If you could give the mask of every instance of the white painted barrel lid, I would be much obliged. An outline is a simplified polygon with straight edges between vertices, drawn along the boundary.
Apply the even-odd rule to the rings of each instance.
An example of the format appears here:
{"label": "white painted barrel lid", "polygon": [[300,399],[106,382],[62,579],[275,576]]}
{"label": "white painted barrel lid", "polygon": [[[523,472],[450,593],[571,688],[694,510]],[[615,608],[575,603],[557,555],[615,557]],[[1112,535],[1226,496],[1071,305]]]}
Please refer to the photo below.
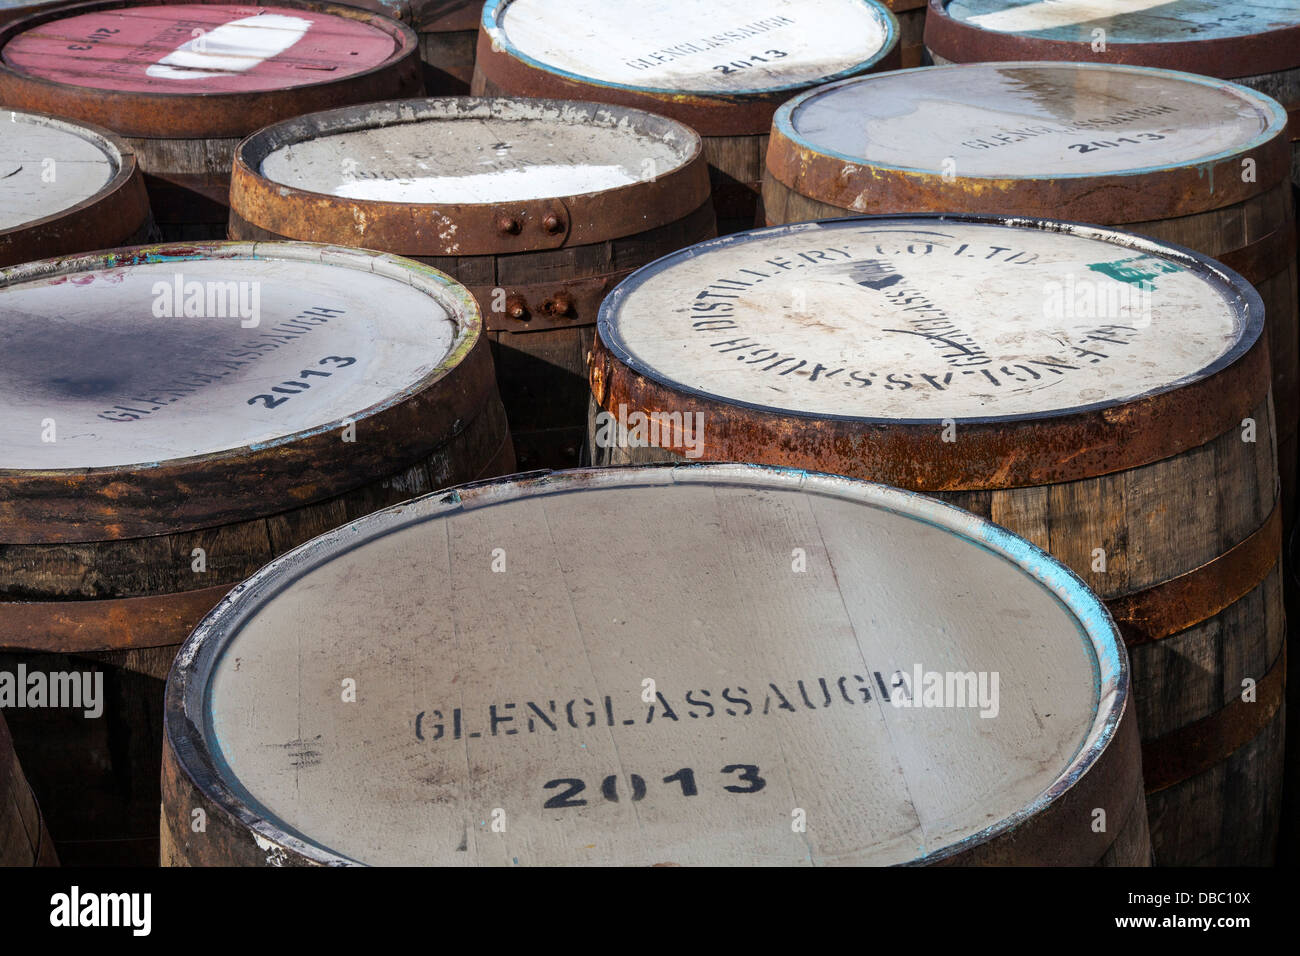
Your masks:
{"label": "white painted barrel lid", "polygon": [[1094,42],[1096,29],[1104,30],[1107,44],[1170,43],[1240,37],[1300,25],[1300,7],[1292,0],[1250,0],[1225,6],[1222,0],[946,0],[943,7],[949,17],[992,32],[1024,34],[1059,41]]}
{"label": "white painted barrel lid", "polygon": [[348,120],[333,117],[318,134],[275,147],[264,157],[258,171],[273,182],[303,190],[356,199],[429,204],[485,203],[570,196],[614,189],[661,176],[686,164],[699,150],[698,140],[683,126],[659,120],[641,129],[625,110],[594,109],[587,104],[521,99],[435,99],[355,108]]}
{"label": "white painted barrel lid", "polygon": [[0,230],[18,227],[65,212],[93,197],[116,177],[121,168],[122,156],[113,142],[94,131],[44,115],[5,110],[0,115]]}
{"label": "white painted barrel lid", "polygon": [[898,24],[886,8],[870,0],[716,0],[708,3],[680,0],[651,4],[633,0],[488,0],[482,22],[494,45],[541,69],[586,82],[642,91],[712,93],[755,93],[804,86],[863,71],[882,58],[896,45]]}
{"label": "white painted barrel lid", "polygon": [[317,245],[289,243],[216,243],[191,249],[174,247],[46,261],[0,271],[0,470],[90,469],[152,464],[242,448],[262,448],[364,417],[403,399],[477,340],[480,317],[469,293],[444,274],[405,259]]}
{"label": "white painted barrel lid", "polygon": [[1241,277],[1194,253],[1111,230],[1048,221],[938,215],[854,218],[772,227],[705,242],[665,257],[635,272],[605,299],[597,322],[601,339],[617,358],[638,373],[682,393],[784,414],[892,422],[1037,418],[1117,404],[1178,387],[1233,363],[1255,343],[1262,327],[1262,303]]}
{"label": "white painted barrel lid", "polygon": [[1171,167],[1208,164],[1224,157],[1243,154],[1282,134],[1288,115],[1276,101],[1241,85],[1166,70],[1101,63],[965,63],[870,75],[816,88],[783,105],[775,116],[776,129],[800,147],[850,163],[947,174],[960,178],[1059,178],[1149,172]]}
{"label": "white painted barrel lid", "polygon": [[[1127,660],[1113,624],[1098,600],[1057,560],[983,519],[934,500],[850,479],[742,464],[578,471],[495,481],[415,500],[316,539],[265,567],[210,614],[181,649],[168,685],[168,738],[180,765],[202,793],[233,814],[271,860],[287,848],[318,862],[391,865],[752,864],[888,864],[939,859],[995,837],[1041,812],[1081,779],[1109,745],[1127,705]],[[948,672],[976,678],[969,697],[912,694]],[[341,700],[342,679],[355,680],[356,701]],[[806,572],[792,572],[793,548],[806,555]],[[803,811],[806,833],[791,825],[795,809]]]}

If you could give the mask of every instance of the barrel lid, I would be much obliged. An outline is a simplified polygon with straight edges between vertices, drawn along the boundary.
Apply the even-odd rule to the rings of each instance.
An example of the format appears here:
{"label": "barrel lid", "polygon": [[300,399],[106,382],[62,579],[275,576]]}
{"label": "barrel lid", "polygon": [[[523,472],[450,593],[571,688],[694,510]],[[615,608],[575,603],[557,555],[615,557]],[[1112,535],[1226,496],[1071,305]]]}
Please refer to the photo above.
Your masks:
{"label": "barrel lid", "polygon": [[1300,67],[1300,8],[1291,0],[1263,0],[1234,4],[1228,14],[1219,0],[953,0],[931,0],[926,29],[926,46],[946,59],[958,62],[1012,59],[1084,59],[1174,68],[1221,77],[1253,76]]}
{"label": "barrel lid", "polygon": [[[1198,445],[1234,425],[1266,396],[1268,375],[1259,374],[1262,300],[1240,276],[1188,250],[1096,227],[995,217],[911,216],[840,219],[763,229],[702,243],[638,269],[606,298],[598,317],[598,358],[590,370],[596,399],[606,409],[701,410],[706,456],[744,460],[766,448],[826,457],[835,470],[921,488],[1032,484],[1113,471],[1176,453],[1195,434]],[[1041,425],[1057,420],[1050,434],[1005,428],[1005,422]],[[1241,395],[1219,375],[1230,369]],[[961,440],[939,437],[950,423]]]}
{"label": "barrel lid", "polygon": [[[214,609],[180,650],[168,683],[166,722],[171,751],[203,794],[246,826],[267,860],[285,860],[286,851],[326,864],[787,864],[932,862],[978,846],[1016,827],[1025,841],[1108,748],[1127,705],[1127,661],[1113,624],[1100,602],[1058,561],[993,524],[940,502],[849,479],[741,464],[566,472],[495,481],[415,500],[316,539],[268,565]],[[971,675],[986,694],[963,699],[922,695],[933,675]],[[1094,802],[1069,822],[1070,833],[1088,834]],[[341,703],[342,679],[355,681],[355,703]],[[792,548],[805,557],[806,572],[792,573]]]}
{"label": "barrel lid", "polygon": [[[1178,216],[1181,202],[1202,209],[1228,205],[1275,185],[1288,174],[1287,113],[1274,99],[1238,84],[1164,70],[1103,64],[1018,62],[953,65],[856,77],[803,93],[777,110],[768,164],[774,176],[796,191],[858,211],[900,212],[918,209],[1038,213],[1109,223]],[[1243,158],[1250,158],[1251,176],[1243,176]]]}
{"label": "barrel lid", "polygon": [[122,144],[105,133],[39,114],[6,110],[0,113],[0,232],[20,227],[73,209],[105,190],[129,162],[129,171],[134,169],[134,160],[123,156]]}
{"label": "barrel lid", "polygon": [[[99,115],[111,116],[113,129],[124,135],[175,139],[241,136],[274,120],[330,105],[398,96],[413,87],[419,44],[412,29],[380,13],[341,4],[311,0],[282,0],[270,5],[244,6],[207,0],[163,5],[142,0],[94,0],[44,10],[0,28],[0,101],[94,122]],[[203,109],[195,109],[195,97],[203,97]]]}
{"label": "barrel lid", "polygon": [[20,32],[3,47],[6,63],[35,77],[92,88],[144,92],[202,94],[282,89],[355,75],[387,61],[396,51],[392,36],[364,22],[302,7],[260,6],[253,8],[231,4],[140,4],[65,15]]}
{"label": "barrel lid", "polygon": [[765,133],[767,128],[748,129],[757,115],[771,121],[767,100],[779,94],[876,68],[897,52],[898,24],[888,9],[872,0],[719,0],[705,5],[677,0],[668,4],[647,5],[633,0],[490,0],[484,7],[479,59],[484,75],[512,93],[621,101],[619,93],[654,99],[665,114],[692,124],[701,134]]}
{"label": "barrel lid", "polygon": [[[411,455],[389,471],[412,464],[418,454],[404,445],[439,441],[436,421],[426,418],[408,434],[381,435],[411,414],[430,388],[457,369],[480,337],[480,317],[471,295],[447,276],[420,264],[384,255],[298,243],[214,243],[209,245],[152,247],[38,262],[0,270],[0,406],[0,514],[9,512],[4,535],[105,534],[141,522],[174,529],[240,509],[283,510],[288,499],[304,503],[357,485],[376,457]],[[187,501],[180,513],[170,514],[158,503],[179,494]],[[154,501],[118,501],[124,483]],[[241,486],[260,471],[253,498],[240,502]]]}
{"label": "barrel lid", "polygon": [[231,205],[241,217],[275,234],[320,240],[344,241],[415,255],[460,255],[515,252],[595,242],[636,233],[681,218],[709,200],[708,178],[699,135],[679,122],[637,110],[600,104],[520,98],[464,98],[402,100],[335,110],[295,118],[257,132],[237,148]]}

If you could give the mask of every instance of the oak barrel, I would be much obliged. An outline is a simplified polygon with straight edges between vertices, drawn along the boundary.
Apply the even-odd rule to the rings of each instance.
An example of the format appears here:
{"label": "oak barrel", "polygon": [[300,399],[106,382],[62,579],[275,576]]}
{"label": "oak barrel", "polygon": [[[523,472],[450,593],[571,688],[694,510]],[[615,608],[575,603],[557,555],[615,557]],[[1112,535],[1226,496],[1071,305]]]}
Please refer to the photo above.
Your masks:
{"label": "oak barrel", "polygon": [[39,111],[78,121],[101,122],[128,140],[147,179],[154,215],[167,239],[224,237],[232,154],[239,140],[264,125],[315,110],[421,93],[417,41],[411,28],[377,12],[313,0],[277,0],[274,5],[249,7],[206,0],[172,4],[155,0],[99,0],[47,9],[0,27],[0,104]]}
{"label": "oak barrel", "polygon": [[168,681],[162,827],[165,864],[784,865],[946,863],[1145,865],[1149,847],[1126,656],[1111,618],[1075,576],[1040,550],[981,519],[934,500],[839,477],[739,464],[535,473],[423,497],[312,541],[263,569],[205,619],[181,651]]}
{"label": "oak barrel", "polygon": [[784,105],[775,116],[764,188],[768,222],[780,223],[866,213],[967,212],[1055,218],[1110,225],[1193,248],[1225,263],[1254,283],[1263,298],[1272,358],[1284,516],[1288,528],[1294,524],[1300,391],[1300,330],[1297,326],[1296,233],[1290,201],[1286,114],[1274,100],[1236,84],[1163,70],[1091,64],[980,63],[860,78],[809,92]]}
{"label": "oak barrel", "polygon": [[768,133],[775,107],[795,93],[825,81],[899,65],[897,22],[889,11],[872,0],[717,0],[707,3],[679,0],[651,6],[636,0],[489,0],[484,9],[473,86],[475,94],[535,96],[595,101],[648,110],[681,121],[703,135],[720,231],[725,233],[754,226]]}
{"label": "oak barrel", "polygon": [[476,303],[454,280],[421,264],[375,253],[298,243],[219,243],[144,247],[0,270],[0,386],[6,393],[0,456],[0,642],[8,666],[35,672],[102,672],[102,717],[66,709],[10,710],[9,724],[66,863],[155,860],[163,680],[179,643],[228,590],[280,552],[371,511],[442,486],[513,471],[513,454]]}
{"label": "oak barrel", "polygon": [[0,267],[55,256],[140,243],[149,239],[152,222],[143,178],[131,148],[119,138],[97,127],[69,123],[43,114],[6,110],[0,117]]}
{"label": "oak barrel", "polygon": [[1106,601],[1129,646],[1156,861],[1165,864],[1270,863],[1278,830],[1283,739],[1284,631],[1280,558],[1281,537],[1267,351],[1260,296],[1238,275],[1194,252],[1097,227],[998,217],[910,216],[845,219],[770,228],[712,241],[663,259],[631,276],[605,301],[591,368],[593,453],[600,464],[671,456],[749,461],[839,473],[938,496],[998,523],[1058,556]]}
{"label": "oak barrel", "polygon": [[3,714],[0,712],[0,867],[52,866],[58,864],[57,855],[44,823],[39,806],[19,764]]}
{"label": "oak barrel", "polygon": [[1167,68],[1236,81],[1279,100],[1291,116],[1293,179],[1300,183],[1300,7],[1289,0],[1273,0],[1225,5],[1219,0],[1117,0],[1107,3],[1090,0],[1055,2],[1012,0],[930,0],[924,39],[935,63],[1022,60],[1087,61]]}
{"label": "oak barrel", "polygon": [[432,95],[461,95],[469,92],[473,76],[478,33],[484,4],[482,0],[412,0],[413,24],[418,36],[426,92]]}
{"label": "oak barrel", "polygon": [[624,107],[528,99],[451,98],[392,102],[308,115],[263,129],[239,145],[233,170],[231,238],[286,237],[382,250],[416,258],[456,277],[474,293],[484,316],[521,468],[577,465],[585,429],[587,398],[585,360],[592,343],[597,309],[604,295],[636,267],[716,234],[706,167],[698,135],[678,122]]}
{"label": "oak barrel", "polygon": [[881,0],[895,16],[899,26],[900,67],[913,68],[921,65],[925,56],[925,50],[923,38],[927,4],[926,0]]}

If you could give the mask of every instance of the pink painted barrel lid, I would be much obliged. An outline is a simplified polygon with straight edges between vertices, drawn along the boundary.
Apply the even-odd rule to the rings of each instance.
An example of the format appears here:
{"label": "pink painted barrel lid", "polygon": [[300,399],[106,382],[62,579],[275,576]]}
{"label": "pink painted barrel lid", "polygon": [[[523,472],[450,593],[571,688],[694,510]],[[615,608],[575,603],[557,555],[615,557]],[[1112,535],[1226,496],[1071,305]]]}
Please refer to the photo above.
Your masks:
{"label": "pink painted barrel lid", "polygon": [[176,94],[243,93],[287,89],[347,78],[376,68],[391,60],[400,47],[392,34],[364,20],[298,6],[193,3],[125,6],[85,10],[39,23],[20,32],[4,45],[0,58],[10,68],[50,82],[108,90]]}

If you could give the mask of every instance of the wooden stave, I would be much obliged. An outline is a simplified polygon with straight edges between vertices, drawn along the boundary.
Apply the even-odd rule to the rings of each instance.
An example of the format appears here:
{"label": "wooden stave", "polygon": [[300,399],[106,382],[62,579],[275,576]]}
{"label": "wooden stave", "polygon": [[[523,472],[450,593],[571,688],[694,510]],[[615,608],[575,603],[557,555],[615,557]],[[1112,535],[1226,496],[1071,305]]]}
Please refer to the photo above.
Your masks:
{"label": "wooden stave", "polygon": [[925,54],[923,37],[926,14],[926,0],[881,0],[895,15],[900,31],[899,44],[902,68],[913,68],[922,65]]}
{"label": "wooden stave", "polygon": [[57,866],[59,862],[38,804],[18,761],[12,737],[2,714],[0,714],[0,867],[39,866]]}
{"label": "wooden stave", "polygon": [[76,125],[109,144],[118,154],[120,166],[116,175],[92,197],[38,220],[0,231],[0,267],[99,249],[115,248],[145,242],[151,236],[154,225],[143,175],[134,152],[125,140],[100,127],[78,122]]}
{"label": "wooden stave", "polygon": [[[1080,186],[1061,196],[1051,181],[1029,179],[992,180],[958,177],[949,184],[940,174],[895,175],[885,166],[889,187],[871,189],[871,208],[859,210],[801,193],[790,181],[796,169],[800,177],[837,174],[844,161],[802,147],[775,123],[762,183],[765,225],[873,214],[903,214],[932,211],[1059,218],[1113,226],[1209,255],[1243,274],[1263,296],[1274,372],[1274,399],[1277,404],[1278,464],[1283,484],[1283,504],[1287,529],[1295,526],[1300,465],[1300,271],[1297,258],[1297,222],[1284,194],[1288,191],[1286,129],[1281,129],[1254,150],[1246,150],[1220,161],[1217,168],[1225,173],[1238,167],[1243,156],[1257,157],[1263,175],[1253,187],[1234,182],[1237,192],[1219,190],[1208,195],[1196,186],[1205,170],[1191,166],[1125,176],[1100,175],[1081,178]],[[1177,205],[1177,214],[1149,218],[1152,198],[1164,196]],[[870,179],[870,164],[858,164],[863,174],[847,183],[872,181],[879,188],[884,182]],[[1114,188],[1124,201],[1100,201],[1108,188]],[[1135,219],[1131,198],[1146,195]],[[1300,147],[1294,153],[1291,164],[1300,171]],[[845,194],[861,191],[845,184]],[[999,190],[981,188],[995,181]]]}
{"label": "wooden stave", "polygon": [[[723,235],[749,228],[762,221],[761,174],[773,114],[784,101],[819,84],[812,84],[775,92],[747,95],[702,94],[644,91],[573,79],[522,62],[505,49],[495,50],[487,28],[487,11],[478,35],[475,65],[470,91],[474,96],[522,96],[593,101],[642,109],[683,122],[701,135],[709,164],[719,231]],[[893,70],[905,66],[898,31],[898,17],[894,17],[894,34],[891,45],[855,75]]]}
{"label": "wooden stave", "polygon": [[[1031,865],[1149,866],[1151,859],[1146,804],[1141,782],[1139,746],[1126,659],[1123,653],[1118,692],[1124,701],[1106,722],[1111,729],[1106,745],[1088,767],[1065,788],[1053,787],[1054,799],[1035,814],[1008,826],[993,826],[994,835],[980,834],[906,865],[946,866]],[[195,661],[205,655],[204,642],[213,636],[203,628],[191,638],[184,670],[173,671],[167,686],[167,733],[164,739],[162,778],[163,800],[159,823],[162,867],[251,866],[301,867],[362,865],[310,844],[293,831],[285,831],[255,815],[242,792],[232,790],[218,774],[209,753],[194,742],[200,738],[192,715],[194,688],[205,681]],[[509,499],[517,487],[555,479],[575,481],[575,491],[586,481],[619,480],[602,468],[562,472],[539,471],[452,489],[464,507],[476,507],[475,496],[482,494],[487,505],[498,493]],[[1122,821],[1119,827],[1098,832],[1091,825],[1098,807]],[[186,823],[201,809],[206,826],[201,839],[190,839]],[[839,481],[839,476],[802,474],[809,477]],[[203,783],[196,782],[191,769],[199,774]]]}
{"label": "wooden stave", "polygon": [[[244,136],[271,122],[328,107],[420,94],[423,90],[417,37],[408,25],[385,14],[395,14],[377,2],[335,3],[330,0],[277,0],[277,5],[325,12],[370,23],[392,34],[399,49],[380,67],[340,81],[246,94],[205,95],[202,110],[194,110],[193,94],[113,91],[55,83],[26,75],[7,66],[0,55],[0,102],[82,123],[96,123],[111,115],[113,131],[130,145],[142,170],[155,217],[164,238],[178,240],[222,238],[234,149]],[[0,26],[0,48],[20,33],[63,16],[166,0],[93,0],[46,9],[42,7],[29,15]],[[223,0],[185,0],[200,3],[219,3]]]}
{"label": "wooden stave", "polygon": [[[1184,645],[1220,661],[1224,656],[1217,629],[1253,608],[1262,622],[1253,668],[1223,679],[1222,697],[1189,716],[1186,725],[1199,720],[1229,722],[1235,715],[1230,705],[1242,687],[1233,679],[1246,675],[1262,684],[1267,675],[1275,687],[1285,666],[1285,618],[1281,608],[1281,537],[1271,389],[1266,371],[1268,342],[1262,334],[1237,364],[1257,383],[1252,394],[1231,387],[1233,408],[1223,416],[1219,436],[1176,457],[1161,457],[1065,482],[980,490],[964,480],[955,488],[913,480],[904,463],[888,473],[854,465],[840,452],[835,459],[841,473],[931,495],[1000,524],[1062,560],[1104,600],[1119,622],[1134,663],[1134,700],[1143,737],[1152,712],[1144,670],[1160,653]],[[1271,863],[1280,823],[1282,705],[1276,689],[1265,713],[1255,714],[1249,741],[1216,761],[1188,764],[1186,776],[1148,796],[1151,806],[1151,834],[1157,864],[1190,865],[1207,861],[1228,865]],[[1126,487],[1200,487],[1183,470],[1220,482],[1226,461],[1235,461],[1236,478],[1252,502],[1221,535],[1218,547],[1200,553],[1164,555],[1166,561],[1126,588],[1113,588],[1091,571],[1092,545],[1106,537],[1086,528],[1110,501],[1127,501]],[[613,466],[686,461],[681,448],[599,448],[596,442],[596,413],[626,404],[628,410],[703,410],[706,418],[727,428],[745,420],[723,443],[702,448],[702,460],[737,460],[784,467],[822,468],[816,447],[842,443],[851,425],[794,448],[781,440],[800,420],[783,420],[745,435],[743,427],[761,424],[765,412],[703,399],[648,379],[624,366],[599,335],[591,362],[593,396],[589,405],[588,448],[593,465]],[[1256,541],[1264,573],[1256,567],[1238,574],[1232,602],[1180,623],[1171,633],[1147,634],[1124,619],[1125,602],[1172,579],[1197,571],[1237,544]],[[1187,805],[1211,803],[1221,812],[1204,817],[1231,820],[1241,799],[1226,784],[1260,762],[1266,763],[1263,787],[1254,777],[1249,793],[1260,798],[1260,813],[1246,820],[1246,837],[1221,825],[1217,843],[1199,851],[1164,840],[1164,817]],[[1127,532],[1144,527],[1139,518],[1154,512],[1136,502],[1122,541],[1145,556],[1159,555],[1178,525],[1205,519],[1191,510],[1173,508],[1168,527],[1150,527],[1136,543]],[[1017,424],[1023,445],[1050,445],[1061,420],[1041,419]],[[1162,729],[1144,744],[1144,759],[1164,758],[1178,742]],[[1065,553],[1049,539],[1049,530],[1083,524],[1076,535],[1076,553]],[[1252,449],[1240,440],[1237,421],[1254,416],[1261,438]],[[930,426],[861,429],[866,441],[876,440],[887,431],[922,431]],[[1132,417],[1119,414],[1117,432],[1133,429]],[[1055,511],[1038,499],[1054,493],[1061,500]],[[1206,781],[1221,781],[1220,792],[1205,794]],[[1243,491],[1228,482],[1218,497]],[[1161,397],[1173,402],[1177,390]]]}
{"label": "wooden stave", "polygon": [[[314,240],[333,235],[338,243],[376,249],[398,244],[400,254],[434,267],[467,285],[488,322],[498,383],[507,408],[520,469],[572,466],[579,461],[586,402],[586,356],[593,342],[596,309],[604,295],[634,270],[661,256],[717,234],[705,173],[705,154],[697,150],[682,166],[660,178],[652,195],[642,183],[581,196],[505,204],[428,205],[420,220],[438,217],[489,219],[492,209],[507,208],[540,208],[554,204],[569,211],[575,227],[583,229],[585,236],[572,246],[563,238],[533,251],[512,249],[528,237],[493,236],[479,229],[474,247],[459,255],[438,254],[436,229],[417,241],[398,231],[376,241],[375,215],[366,216],[371,227],[361,234],[351,213],[327,219],[320,214],[325,205],[344,213],[355,203],[279,186],[261,176],[251,139],[236,154],[229,238],[248,240],[296,238],[310,228]],[[565,320],[537,327],[545,317],[544,304],[563,292],[572,292],[575,304]],[[505,291],[507,304],[519,300],[532,318],[518,322],[500,314],[499,288]],[[375,201],[367,209],[399,208],[403,230],[412,226],[411,206]],[[617,212],[606,228],[599,219],[602,208]],[[667,188],[673,199],[662,205],[655,200]],[[640,219],[637,225],[622,225],[623,219]],[[291,196],[296,205],[284,204],[283,195]],[[396,109],[420,104],[392,103]],[[558,383],[561,398],[552,405]],[[257,135],[275,135],[274,127]]]}
{"label": "wooden stave", "polygon": [[479,0],[455,0],[444,2],[415,0],[412,6],[412,22],[418,34],[426,93],[432,96],[468,94],[473,76],[479,26],[483,3]]}

